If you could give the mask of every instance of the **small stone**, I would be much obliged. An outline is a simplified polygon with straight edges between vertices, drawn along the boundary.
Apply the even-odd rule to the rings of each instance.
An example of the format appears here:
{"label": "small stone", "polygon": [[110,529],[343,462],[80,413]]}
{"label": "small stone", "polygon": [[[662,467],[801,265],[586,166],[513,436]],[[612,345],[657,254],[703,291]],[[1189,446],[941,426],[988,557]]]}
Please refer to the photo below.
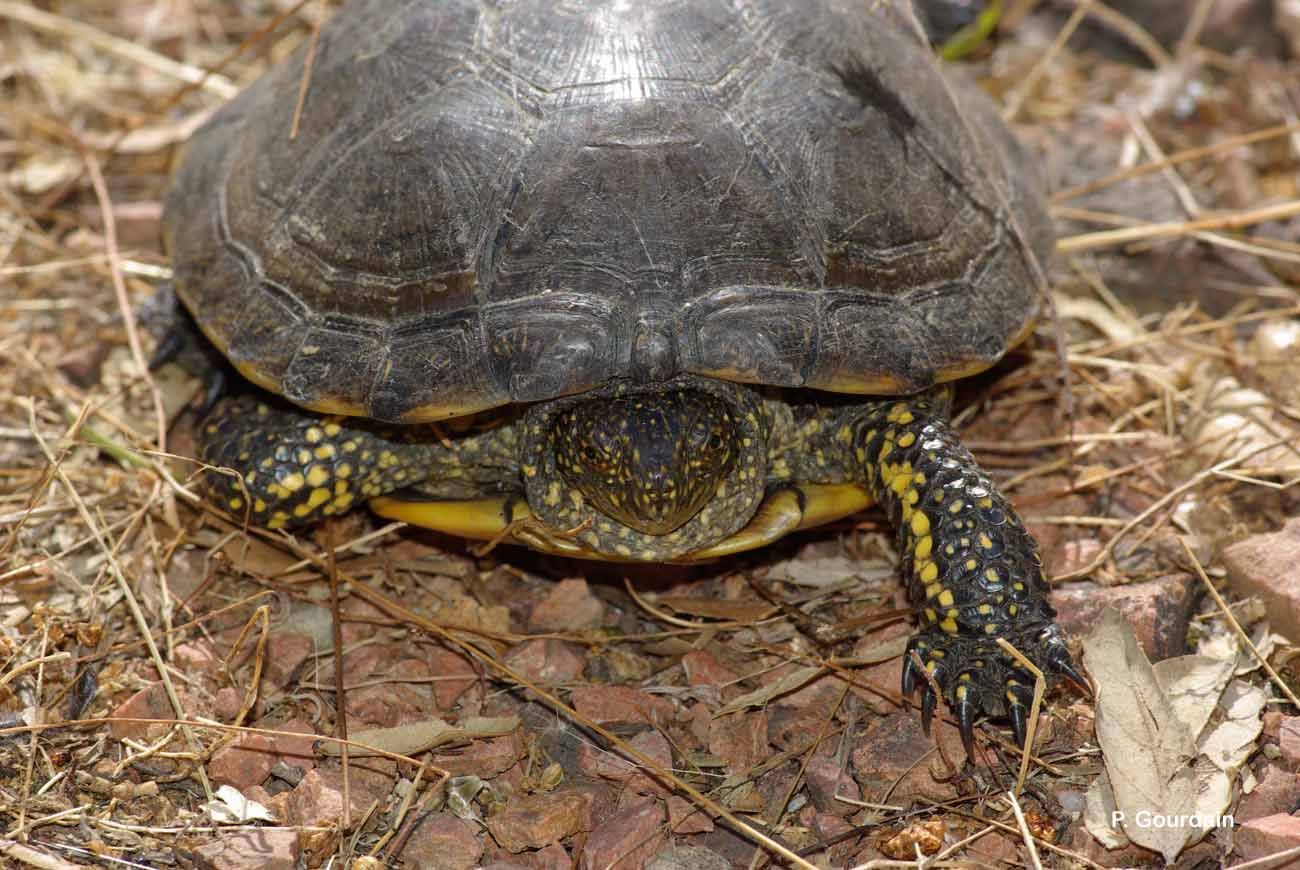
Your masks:
{"label": "small stone", "polygon": [[612,686],[591,686],[572,689],[570,697],[572,705],[582,715],[602,725],[615,724],[666,724],[673,718],[674,708],[670,701],[630,687]]}
{"label": "small stone", "polygon": [[175,649],[172,661],[175,666],[185,672],[187,676],[193,677],[202,674],[214,674],[220,665],[221,658],[218,652],[210,642],[204,641],[196,641],[178,645]]}
{"label": "small stone", "polygon": [[233,687],[225,687],[218,690],[214,696],[214,715],[220,721],[228,723],[233,722],[242,708],[244,700],[244,692]]}
{"label": "small stone", "polygon": [[1292,772],[1300,771],[1300,716],[1285,716],[1279,721],[1277,742],[1283,765]]}
{"label": "small stone", "polygon": [[584,870],[605,870],[612,867],[629,870],[642,867],[649,859],[660,851],[664,841],[664,811],[659,802],[651,800],[636,804],[616,814],[590,833],[581,857],[580,868]]}
{"label": "small stone", "polygon": [[487,819],[487,826],[495,841],[513,854],[529,849],[538,849],[559,841],[591,827],[591,802],[587,794],[575,791],[513,797],[504,811]]}
{"label": "small stone", "polygon": [[[157,682],[139,691],[117,707],[112,714],[112,718],[159,719],[175,719],[174,712],[162,682]],[[171,726],[163,723],[152,724],[121,721],[115,721],[110,724],[110,734],[117,739],[132,738],[143,741],[151,741],[159,738],[168,731]]]}
{"label": "small stone", "polygon": [[1051,602],[1058,612],[1058,623],[1068,635],[1082,636],[1087,635],[1104,609],[1113,606],[1128,620],[1147,656],[1154,662],[1185,653],[1188,625],[1195,600],[1195,584],[1191,575],[1173,574],[1150,581],[1122,586],[1104,587],[1091,582],[1073,583],[1055,589],[1051,594]]}
{"label": "small stone", "polygon": [[1300,517],[1290,519],[1278,532],[1255,535],[1224,548],[1221,559],[1228,572],[1230,586],[1241,595],[1258,595],[1266,604],[1272,629],[1288,637],[1300,637]]}
{"label": "small stone", "polygon": [[821,811],[838,816],[850,816],[861,808],[848,801],[860,801],[861,794],[857,784],[843,766],[830,757],[816,754],[808,763],[805,773],[806,782],[810,796],[815,806]]}
{"label": "small stone", "polygon": [[305,771],[316,767],[317,759],[314,749],[315,743],[320,737],[308,721],[302,718],[296,718],[280,724],[264,726],[271,728],[280,733],[269,735],[271,742],[271,751],[275,753],[278,761]]}
{"label": "small stone", "polygon": [[693,650],[683,656],[681,662],[689,683],[693,686],[712,686],[719,687],[733,683],[739,679],[739,675],[730,669],[719,663],[712,653],[706,650]]}
{"label": "small stone", "polygon": [[767,712],[760,710],[726,715],[713,720],[709,737],[709,749],[711,753],[725,760],[729,774],[742,774],[751,770],[772,753],[767,739],[768,725]]}
{"label": "small stone", "polygon": [[[1234,832],[1235,851],[1238,857],[1245,861],[1263,858],[1271,854],[1300,846],[1300,819],[1287,813],[1279,813],[1249,821],[1237,826]],[[1292,866],[1289,862],[1286,866]]]}
{"label": "small stone", "polygon": [[714,828],[714,824],[707,812],[698,808],[692,803],[684,798],[674,795],[667,797],[668,827],[674,833],[684,835],[689,834],[711,832]]}
{"label": "small stone", "polygon": [[1300,775],[1275,763],[1268,763],[1260,772],[1254,789],[1248,794],[1242,796],[1233,814],[1235,821],[1242,822],[1280,813],[1292,813],[1300,803]]}
{"label": "small stone", "polygon": [[941,741],[948,758],[956,765],[962,765],[965,754],[957,728],[942,724],[928,737],[922,733],[919,718],[914,711],[900,711],[885,717],[873,717],[864,721],[864,729],[852,753],[852,767],[856,774],[856,779],[865,793],[870,795],[889,794],[891,803],[906,806],[915,801],[939,803],[956,798],[958,794],[954,778],[945,771],[935,748],[934,736]]}
{"label": "small stone", "polygon": [[678,844],[669,844],[646,863],[645,870],[731,870],[733,864],[722,856],[704,847]]}
{"label": "small stone", "polygon": [[208,774],[215,783],[230,785],[242,791],[264,781],[279,758],[272,750],[273,742],[266,734],[246,732],[241,734],[229,745],[214,753],[207,766]]}
{"label": "small stone", "polygon": [[604,604],[591,593],[585,579],[567,579],[557,583],[547,596],[534,607],[529,619],[529,626],[535,630],[560,632],[577,631],[598,626],[602,623],[605,609]]}
{"label": "small stone", "polygon": [[439,709],[445,711],[451,710],[459,698],[478,681],[478,674],[472,664],[461,654],[440,647],[432,654],[432,663],[435,676],[434,689],[435,698]]}
{"label": "small stone", "polygon": [[[301,782],[293,789],[285,806],[287,819],[298,826],[330,828],[341,823],[344,813],[342,772],[337,769],[323,769],[318,767],[306,773]],[[391,793],[391,777],[354,765],[350,768],[348,796],[351,820],[357,821],[373,801],[386,799]]]}
{"label": "small stone", "polygon": [[203,870],[296,870],[301,849],[297,831],[285,828],[243,828],[224,831],[220,837],[194,850],[195,866]]}
{"label": "small stone", "polygon": [[479,825],[446,813],[436,813],[424,821],[410,837],[400,856],[406,867],[417,867],[423,870],[470,870],[477,865],[484,848]]}
{"label": "small stone", "polygon": [[585,666],[585,660],[571,645],[554,638],[541,638],[524,642],[511,649],[504,658],[504,663],[517,672],[535,682],[545,685],[551,685],[572,682],[580,676]]}
{"label": "small stone", "polygon": [[[652,776],[638,764],[624,758],[615,751],[606,750],[585,741],[580,749],[579,768],[588,775],[624,783],[627,790],[636,794],[653,794],[665,796],[670,792],[669,787]],[[657,731],[646,731],[628,740],[630,746],[653,760],[666,770],[672,770],[672,749],[666,738]]]}
{"label": "small stone", "polygon": [[293,632],[272,633],[267,643],[263,674],[268,682],[280,689],[287,688],[296,677],[304,664],[315,650],[315,642],[310,635]]}
{"label": "small stone", "polygon": [[431,763],[455,776],[464,775],[474,775],[487,779],[498,775],[508,770],[522,757],[523,753],[513,735],[477,740],[464,748],[445,754],[437,754],[431,759]]}

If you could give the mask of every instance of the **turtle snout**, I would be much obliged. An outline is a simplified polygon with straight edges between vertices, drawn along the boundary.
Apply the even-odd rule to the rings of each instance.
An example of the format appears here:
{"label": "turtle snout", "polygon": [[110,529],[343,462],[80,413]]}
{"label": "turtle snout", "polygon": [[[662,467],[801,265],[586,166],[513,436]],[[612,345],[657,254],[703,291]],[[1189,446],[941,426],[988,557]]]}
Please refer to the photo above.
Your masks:
{"label": "turtle snout", "polygon": [[602,513],[647,535],[667,535],[689,521],[711,500],[731,470],[739,451],[732,413],[724,401],[696,390],[674,390],[578,404],[557,418],[553,435],[557,465],[568,482]]}

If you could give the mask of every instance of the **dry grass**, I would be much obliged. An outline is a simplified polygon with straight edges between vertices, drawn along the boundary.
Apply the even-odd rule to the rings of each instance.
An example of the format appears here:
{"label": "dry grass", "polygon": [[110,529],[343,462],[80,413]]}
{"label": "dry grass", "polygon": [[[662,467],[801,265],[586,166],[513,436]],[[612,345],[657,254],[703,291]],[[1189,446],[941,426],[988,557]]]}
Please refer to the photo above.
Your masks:
{"label": "dry grass", "polygon": [[[352,802],[341,812],[293,825],[309,862],[409,859],[427,814],[452,808],[479,764],[481,790],[470,790],[463,814],[487,819],[514,793],[549,794],[581,779],[582,753],[621,753],[714,819],[719,831],[676,838],[706,844],[737,864],[906,866],[938,826],[940,857],[1010,866],[1031,861],[1094,860],[1057,796],[1084,788],[1097,771],[1085,698],[1058,694],[1017,803],[1017,753],[986,728],[976,769],[955,774],[946,800],[895,781],[841,815],[814,810],[804,786],[818,752],[863,771],[872,750],[860,733],[880,712],[904,710],[888,670],[902,615],[893,605],[885,525],[871,515],[770,555],[648,581],[668,602],[621,589],[607,569],[539,560],[506,549],[483,556],[359,516],[299,539],[242,529],[203,506],[183,409],[196,385],[178,372],[144,370],[153,339],[137,331],[132,312],[169,274],[159,243],[160,202],[174,150],[211,111],[306,39],[327,4],[71,0],[50,8],[0,0],[0,576],[0,863],[9,866],[162,866],[253,821],[219,821],[210,762],[237,735],[279,735],[295,719],[336,740],[374,727],[372,688],[391,686],[394,709],[436,717],[521,716],[505,771],[487,774],[473,747],[501,744],[471,735],[468,756],[399,741],[367,771],[392,787],[362,789],[357,757],[341,782]],[[1057,316],[1011,364],[969,386],[961,422],[977,453],[1006,485],[1061,581],[1089,577],[1108,587],[1192,570],[1174,542],[1188,542],[1213,575],[1220,548],[1300,513],[1300,364],[1279,341],[1300,315],[1300,81],[1296,64],[1229,54],[1194,37],[1166,51],[1138,23],[1093,9],[1093,42],[1132,43],[1161,64],[1155,71],[1058,39],[1064,18],[1032,13],[973,67],[1005,101],[1047,167],[1062,235],[1055,277]],[[631,684],[673,701],[680,716],[656,726],[673,748],[674,767],[572,708],[576,686]],[[794,708],[774,697],[713,722],[759,717],[764,750],[749,768],[703,725],[725,704],[794,673],[804,701]],[[554,579],[590,575],[600,624],[551,632],[529,621],[530,608],[555,593]],[[546,686],[507,663],[504,653],[542,636],[587,659],[583,675]],[[684,677],[682,656],[702,650],[740,673],[734,684],[704,689]],[[314,641],[298,673],[279,674],[277,639],[292,635]],[[407,674],[352,669],[369,649],[423,664]],[[149,686],[158,692],[144,719],[120,716],[122,703]],[[618,802],[627,779],[595,778],[596,795]],[[455,678],[472,684],[446,704],[438,692]],[[575,861],[586,835],[567,841]]]}

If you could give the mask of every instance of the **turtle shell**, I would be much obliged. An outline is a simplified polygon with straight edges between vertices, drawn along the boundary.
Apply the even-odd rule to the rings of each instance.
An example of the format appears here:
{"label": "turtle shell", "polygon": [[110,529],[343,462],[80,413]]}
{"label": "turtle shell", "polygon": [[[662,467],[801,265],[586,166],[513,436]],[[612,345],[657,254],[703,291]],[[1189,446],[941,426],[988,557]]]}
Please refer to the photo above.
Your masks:
{"label": "turtle shell", "polygon": [[435,420],[514,402],[533,402],[592,389],[616,377],[655,382],[685,372],[750,383],[871,394],[906,393],[986,368],[1027,331],[1037,311],[1052,237],[1037,177],[988,99],[939,70],[905,0],[688,0],[555,2],[551,0],[350,0],[321,31],[296,136],[290,134],[305,66],[302,49],[216,113],[192,138],[166,203],[164,222],[178,293],[208,337],[252,380],[307,408],[395,421]]}

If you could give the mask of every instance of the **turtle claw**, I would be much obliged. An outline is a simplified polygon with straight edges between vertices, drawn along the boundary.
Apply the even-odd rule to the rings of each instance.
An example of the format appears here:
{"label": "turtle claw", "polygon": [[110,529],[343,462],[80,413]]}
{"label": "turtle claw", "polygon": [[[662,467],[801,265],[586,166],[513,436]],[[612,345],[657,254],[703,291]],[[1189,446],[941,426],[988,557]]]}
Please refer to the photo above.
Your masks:
{"label": "turtle claw", "polygon": [[919,674],[919,669],[916,661],[909,652],[905,654],[904,659],[901,682],[901,687],[903,698],[910,698],[914,693],[916,686],[916,681]]}
{"label": "turtle claw", "polygon": [[967,757],[973,760],[974,756],[974,722],[976,711],[975,704],[970,701],[969,697],[964,694],[956,704],[955,711],[958,721],[958,727]]}
{"label": "turtle claw", "polygon": [[931,724],[937,701],[937,696],[932,686],[928,683],[922,688],[921,719],[923,733],[929,736]]}
{"label": "turtle claw", "polygon": [[1008,711],[1013,737],[1016,745],[1024,747],[1026,741],[1027,729],[1027,709],[1018,703],[1012,703]]}
{"label": "turtle claw", "polygon": [[1064,676],[1086,692],[1091,693],[1090,685],[1084,676],[1075,665],[1067,648],[1062,641],[1057,640],[1047,649],[1047,663],[1050,669]]}

